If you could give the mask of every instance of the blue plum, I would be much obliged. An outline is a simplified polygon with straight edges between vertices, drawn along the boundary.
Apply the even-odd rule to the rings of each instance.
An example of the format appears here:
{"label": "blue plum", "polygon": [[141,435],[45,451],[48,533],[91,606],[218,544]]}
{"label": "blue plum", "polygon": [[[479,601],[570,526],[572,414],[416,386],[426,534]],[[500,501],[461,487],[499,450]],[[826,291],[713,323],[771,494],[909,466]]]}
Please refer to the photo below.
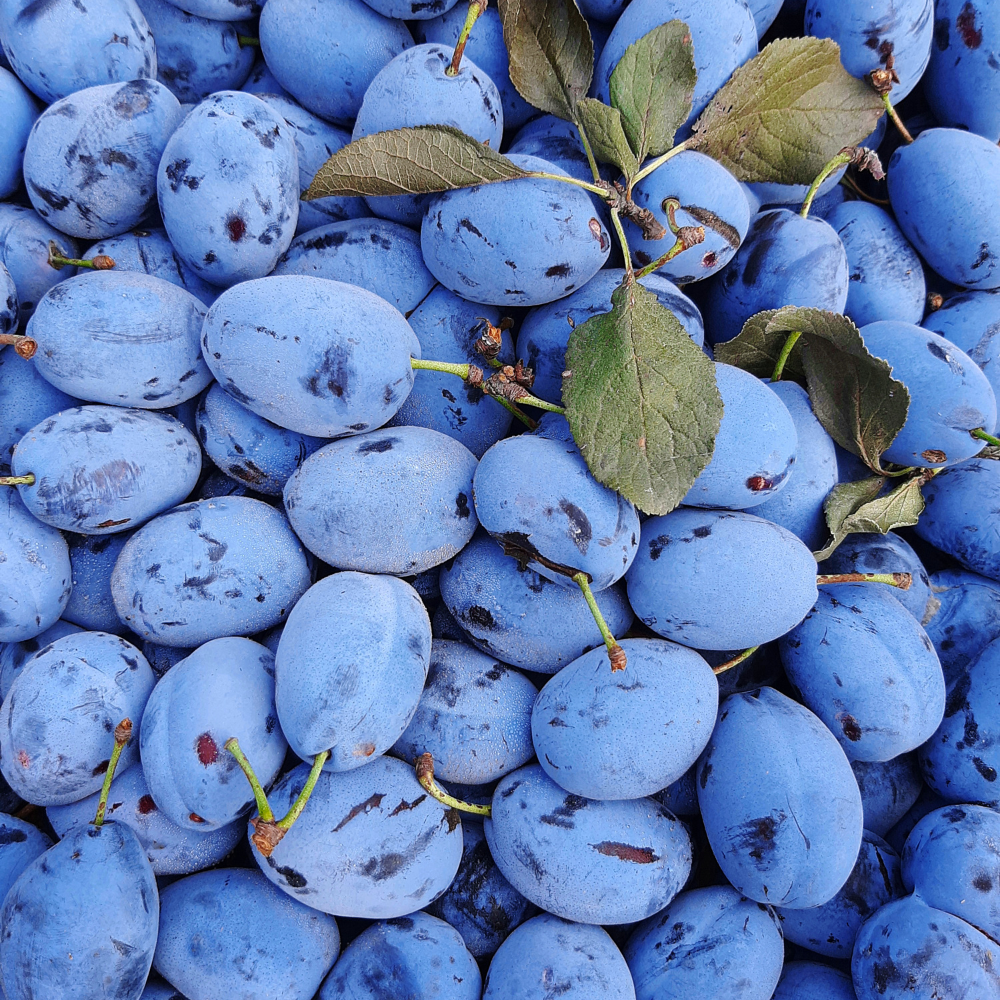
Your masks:
{"label": "blue plum", "polygon": [[718,684],[706,661],[693,650],[659,639],[625,639],[620,642],[628,658],[627,672],[612,673],[604,646],[590,651],[558,672],[539,693],[531,713],[531,735],[541,767],[551,779],[567,791],[593,799],[636,799],[656,793],[681,777],[694,764],[710,738],[718,707]]}
{"label": "blue plum", "polygon": [[49,837],[34,826],[16,817],[0,813],[0,899],[6,896],[11,887],[30,863],[48,850],[52,843]]}
{"label": "blue plum", "polygon": [[35,637],[24,641],[3,643],[0,647],[0,698],[5,698],[15,678],[30,659],[38,652],[57,639],[83,630],[78,626],[60,619],[47,629]]}
{"label": "blue plum", "polygon": [[[421,225],[421,244],[426,266],[443,285],[468,300],[501,306],[538,305],[562,298],[591,279],[607,260],[611,245],[610,235],[595,214],[596,210],[586,191],[556,181],[523,177],[517,180],[446,192],[430,200]],[[566,171],[538,157],[517,153],[508,157],[521,169],[558,174]]]}
{"label": "blue plum", "polygon": [[[476,512],[483,527],[524,565],[561,586],[576,588],[572,576],[580,571],[587,574],[594,592],[605,589],[622,577],[634,558],[639,542],[639,521],[634,506],[621,495],[597,482],[570,436],[564,416],[547,415],[538,432],[505,439],[488,450],[476,468],[473,484]],[[510,469],[519,470],[515,482],[511,482]]]}
{"label": "blue plum", "polygon": [[851,965],[852,977],[858,1000],[900,1000],[905,997],[945,997],[968,1000],[1000,997],[1000,976],[994,962],[995,943],[962,919],[927,905],[915,894],[885,905],[861,927],[857,937]]}
{"label": "blue plum", "polygon": [[20,642],[32,639],[44,632],[58,620],[70,597],[72,575],[67,543],[59,531],[38,521],[25,507],[20,498],[13,490],[8,490],[0,499],[0,551],[4,557],[0,565],[0,643]]}
{"label": "blue plum", "polygon": [[439,639],[432,646],[425,687],[414,715],[393,748],[397,755],[413,763],[425,751],[433,754],[436,777],[465,784],[486,784],[527,763],[534,757],[531,729],[532,707],[538,691],[528,678],[465,644]]}
{"label": "blue plum", "polygon": [[[282,275],[240,284],[224,293],[207,313],[202,333],[203,353],[221,387],[250,410],[288,429],[320,438],[356,434],[382,425],[395,413],[413,386],[411,356],[420,354],[419,341],[398,309],[376,295],[356,286],[303,275]],[[366,330],[365,338],[355,336],[359,330]]]}
{"label": "blue plum", "polygon": [[223,868],[195,874],[171,884],[161,894],[160,923],[154,958],[155,970],[192,1000],[232,995],[237,988],[241,1000],[268,1000],[274,996],[290,1000],[311,1000],[340,952],[340,936],[335,919],[303,905],[271,885],[261,873],[239,868]]}
{"label": "blue plum", "polygon": [[27,432],[17,445],[11,465],[15,476],[35,475],[35,483],[17,487],[22,501],[36,518],[54,527],[89,535],[113,534],[137,526],[184,499],[196,485],[201,469],[201,453],[196,440],[176,418],[143,410],[104,406],[80,406],[55,414]]}
{"label": "blue plum", "polygon": [[857,1000],[850,976],[836,968],[814,962],[798,961],[786,963],[781,978],[773,996],[773,1000]]}
{"label": "blue plum", "polygon": [[643,919],[664,908],[682,888],[691,870],[692,845],[686,827],[653,799],[594,801],[564,791],[537,765],[529,765],[505,776],[497,786],[492,799],[492,817],[483,822],[488,844],[498,867],[514,888],[532,902],[556,916],[585,923],[620,924]]}
{"label": "blue plum", "polygon": [[460,552],[477,528],[477,520],[472,505],[473,477],[477,464],[475,456],[461,443],[432,429],[403,426],[379,430],[329,443],[309,457],[287,482],[284,493],[285,507],[294,530],[308,549],[333,567],[374,573],[415,574],[436,566]]}
{"label": "blue plum", "polygon": [[323,441],[292,432],[273,424],[247,409],[215,383],[202,397],[198,407],[196,419],[199,439],[209,458],[227,475],[261,493],[280,496],[288,479]]}
{"label": "blue plum", "polygon": [[187,503],[159,516],[134,534],[120,555],[112,575],[112,593],[119,616],[137,635],[164,645],[193,647],[212,639],[262,631],[281,622],[310,584],[310,572],[306,557],[283,514],[263,502],[246,497],[228,497]]}
{"label": "blue plum", "polygon": [[807,392],[795,382],[779,381],[768,385],[786,406],[795,428],[797,441],[794,467],[781,490],[753,507],[754,514],[790,530],[812,551],[820,548],[828,534],[823,507],[825,499],[838,480],[838,474],[835,443],[814,414]]}
{"label": "blue plum", "polygon": [[929,0],[879,0],[859,5],[830,0],[808,0],[805,11],[805,33],[820,38],[831,38],[839,44],[842,65],[852,75],[861,79],[873,71],[885,68],[891,55],[899,81],[892,87],[891,96],[894,103],[901,101],[914,89],[929,64],[934,26],[934,1]]}
{"label": "blue plum", "polygon": [[926,630],[936,649],[947,681],[951,682],[971,663],[990,642],[1000,637],[1000,586],[992,580],[961,569],[947,569],[931,575],[930,580],[932,596],[927,615]]}
{"label": "blue plum", "polygon": [[143,773],[154,801],[170,821],[184,829],[208,832],[224,827],[245,813],[254,801],[250,785],[243,779],[236,759],[223,747],[227,740],[235,736],[265,786],[269,786],[280,770],[287,748],[275,708],[274,655],[262,645],[245,638],[231,637],[206,642],[173,667],[157,683],[143,712],[140,739]]}
{"label": "blue plum", "polygon": [[1000,291],[974,291],[950,296],[941,308],[929,314],[921,325],[943,337],[965,352],[983,371],[997,395],[1000,391],[1000,312]]}
{"label": "blue plum", "polygon": [[[139,650],[118,636],[100,632],[78,632],[52,642],[25,664],[10,687],[0,712],[0,768],[13,789],[26,800],[39,805],[62,805],[89,796],[101,788],[107,768],[110,737],[119,721],[128,718],[138,724],[156,678]],[[127,768],[138,759],[137,741],[132,741],[121,753],[121,765]]]}
{"label": "blue plum", "polygon": [[849,283],[845,314],[860,326],[880,320],[896,320],[919,325],[923,316],[926,299],[926,284],[920,259],[889,213],[878,206],[864,201],[852,201],[839,204],[825,218],[837,232],[845,248],[849,271]]}
{"label": "blue plum", "polygon": [[93,244],[87,251],[87,256],[91,258],[99,254],[110,256],[115,262],[115,273],[130,271],[140,272],[162,279],[178,286],[191,293],[207,307],[219,296],[220,289],[204,281],[180,259],[163,229],[136,229],[131,232]]}
{"label": "blue plum", "polygon": [[719,0],[710,4],[700,0],[633,0],[618,19],[596,65],[594,86],[596,97],[609,104],[609,86],[612,73],[628,47],[659,25],[678,18],[689,26],[692,38],[697,76],[691,114],[678,133],[677,139],[685,139],[692,125],[715,93],[737,68],[757,54],[757,29],[750,8],[744,0]]}
{"label": "blue plum", "polygon": [[789,531],[750,513],[679,508],[667,515],[647,519],[643,525],[639,551],[627,575],[628,595],[635,614],[657,634],[697,649],[733,650],[753,646],[779,638],[800,622],[816,600],[816,562],[808,548]]}
{"label": "blue plum", "polygon": [[156,881],[144,851],[132,831],[123,824],[109,823],[102,826],[81,826],[32,862],[11,888],[0,911],[0,980],[8,1000],[29,1000],[41,996],[80,1000],[91,1000],[98,983],[113,1000],[140,1000],[150,968],[157,939],[159,908]]}
{"label": "blue plum", "polygon": [[278,275],[305,275],[333,280],[359,286],[385,299],[408,317],[428,296],[437,283],[423,262],[418,234],[399,223],[375,218],[356,218],[321,226],[296,238],[279,260],[274,273]]}
{"label": "blue plum", "polygon": [[666,909],[635,927],[623,951],[636,989],[636,1000],[679,1000],[684,997],[709,996],[717,1000],[769,1000],[780,975],[785,952],[780,923],[773,909],[753,902],[727,886],[710,886],[681,893]]}
{"label": "blue plum", "polygon": [[[339,916],[386,919],[408,915],[439,897],[453,881],[462,856],[462,832],[459,812],[447,809],[423,791],[410,765],[383,755],[364,767],[340,774],[323,769],[306,809],[266,860],[253,847],[254,855],[264,874],[276,885],[316,909]],[[301,792],[310,768],[304,764],[284,775],[268,796],[277,816],[285,812]]]}
{"label": "blue plum", "polygon": [[244,21],[255,18],[260,14],[263,4],[257,0],[184,0],[182,9],[188,11],[192,14],[206,19],[222,21]]}
{"label": "blue plum", "polygon": [[798,445],[796,425],[781,398],[759,379],[738,367],[715,363],[716,383],[725,408],[709,464],[698,476],[682,501],[686,506],[737,509],[752,508],[778,494],[784,488],[793,469]]}
{"label": "blue plum", "polygon": [[21,186],[23,158],[29,132],[39,113],[38,108],[32,95],[16,76],[6,69],[0,68],[0,106],[3,110],[5,128],[0,141],[0,198],[9,198]]}
{"label": "blue plum", "polygon": [[[503,38],[502,23],[497,7],[491,6],[486,8],[476,21],[465,48],[465,56],[486,73],[498,89],[501,99],[504,125],[508,129],[517,129],[538,112],[517,92],[510,78],[508,53]],[[412,22],[410,27],[416,42],[437,42],[452,46],[458,41],[468,10],[467,5],[458,2],[448,11],[432,19]]]}
{"label": "blue plum", "polygon": [[758,39],[763,36],[774,21],[782,8],[782,0],[747,0],[754,18]]}
{"label": "blue plum", "polygon": [[[479,459],[492,444],[507,435],[513,417],[498,401],[485,395],[479,387],[458,383],[453,375],[421,369],[415,373],[413,389],[390,422],[391,426],[419,426],[443,433],[462,443]],[[466,302],[448,290],[437,285],[407,318],[419,340],[422,357],[483,365],[483,357],[475,348],[484,328],[484,319],[496,326],[500,321],[500,309]],[[501,335],[501,345],[497,360],[506,365],[514,363],[514,349],[510,334],[505,329]]]}
{"label": "blue plum", "polygon": [[697,797],[696,777],[697,767],[694,765],[678,779],[665,789],[653,796],[669,810],[681,818],[695,817],[699,815],[699,807]]}
{"label": "blue plum", "polygon": [[292,749],[305,760],[325,750],[333,750],[326,769],[343,772],[364,765],[387,751],[401,736],[417,707],[427,674],[431,647],[430,622],[422,603],[410,584],[393,577],[347,572],[328,576],[311,587],[292,610],[279,641],[276,657],[276,700],[278,716]]}
{"label": "blue plum", "polygon": [[804,703],[823,720],[852,760],[885,761],[916,748],[929,739],[942,720],[945,702],[945,682],[938,658],[926,631],[893,595],[895,589],[879,583],[844,583],[820,587],[818,599],[804,621],[780,639],[781,659],[789,679],[800,692]]}
{"label": "blue plum", "polygon": [[611,937],[602,928],[582,923],[572,923],[550,914],[541,914],[522,924],[500,947],[491,962],[484,986],[483,1000],[548,1000],[554,993],[569,1000],[635,1000],[635,992],[629,971],[624,959]]}
{"label": "blue plum", "polygon": [[[448,75],[454,51],[450,46],[432,42],[413,46],[397,55],[377,73],[366,91],[353,128],[352,138],[356,140],[382,131],[428,125],[451,126],[496,150],[501,146],[504,121],[500,94],[490,77],[466,56],[455,75]],[[373,214],[412,226],[419,226],[430,197],[426,195],[397,195],[365,198]],[[426,8],[427,4],[419,0],[412,6]]]}
{"label": "blue plum", "polygon": [[[112,784],[107,806],[106,819],[129,827],[145,850],[155,875],[187,874],[217,864],[238,844],[245,832],[242,822],[237,821],[206,833],[180,827],[167,818],[151,797],[141,764],[137,764],[117,774]],[[48,807],[46,815],[54,830],[62,838],[75,828],[83,827],[92,820],[98,806],[99,792],[70,804]]]}
{"label": "blue plum", "polygon": [[1000,67],[996,55],[1000,42],[1000,11],[991,3],[972,3],[967,0],[938,0],[935,5],[934,38],[929,65],[923,79],[923,93],[937,120],[942,124],[978,133],[992,142],[1000,141]]}
{"label": "blue plum", "polygon": [[37,119],[28,138],[24,159],[24,176],[28,194],[37,212],[58,230],[74,237],[97,239],[120,235],[138,224],[153,205],[156,195],[156,173],[164,146],[184,115],[175,96],[156,80],[137,79],[124,84],[112,83],[80,90],[51,104]]}
{"label": "blue plum", "polygon": [[19,311],[16,286],[12,277],[4,265],[0,263],[0,334],[16,333],[18,328]]}
{"label": "blue plum", "polygon": [[532,909],[532,905],[511,886],[495,864],[486,841],[482,822],[476,817],[467,815],[463,820],[463,855],[457,874],[446,891],[427,907],[427,911],[452,925],[461,935],[471,954],[478,958],[492,955],[515,928],[522,923]]}
{"label": "blue plum", "polygon": [[[283,117],[291,130],[297,153],[300,191],[305,192],[319,169],[331,156],[351,141],[350,133],[327,123],[303,108],[282,92],[261,94],[262,99]],[[300,234],[331,223],[368,216],[371,212],[361,197],[333,196],[300,202],[296,230]]]}
{"label": "blue plum", "polygon": [[849,272],[846,252],[838,234],[827,221],[813,217],[803,218],[796,212],[780,208],[762,211],[752,219],[748,233],[730,264],[713,282],[708,291],[705,312],[707,338],[714,344],[730,340],[739,334],[746,320],[760,311],[790,305],[809,307],[840,313],[845,309],[849,287]]}
{"label": "blue plum", "polygon": [[[479,533],[440,573],[441,596],[450,612],[475,646],[511,665],[548,675],[556,672],[590,649],[602,645],[603,639],[581,593],[557,585],[527,567],[523,568],[485,533]],[[632,612],[622,588],[612,585],[594,596],[613,635],[626,632],[633,620]]]}
{"label": "blue plum", "polygon": [[919,759],[926,783],[947,801],[963,803],[970,802],[992,805],[1000,804],[1000,788],[996,785],[1000,758],[1000,641],[994,640],[963,670],[956,675],[948,687],[944,718],[938,729],[919,751]]}
{"label": "blue plum", "polygon": [[[648,209],[666,227],[669,221],[662,204],[669,198],[677,199],[681,206],[676,215],[676,225],[704,227],[705,241],[683,251],[655,272],[681,284],[702,280],[722,269],[732,258],[746,237],[751,218],[750,207],[744,190],[733,175],[710,157],[696,151],[683,151],[637,184],[633,190],[633,200],[639,207]],[[643,239],[639,227],[626,220],[624,225],[636,263],[645,265],[658,258],[670,248],[673,238],[669,232],[664,239],[657,241]]]}
{"label": "blue plum", "polygon": [[193,648],[164,646],[146,641],[142,643],[142,652],[147,659],[155,675],[159,678],[175,665],[193,652]]}
{"label": "blue plum", "polygon": [[293,100],[289,94],[280,85],[263,58],[258,58],[247,80],[241,89],[245,92],[261,95],[270,94],[287,98]]}
{"label": "blue plum", "polygon": [[774,689],[767,687],[731,696],[722,703],[716,728],[698,766],[698,799],[709,842],[723,873],[740,892],[759,902],[796,909],[819,906],[833,898],[851,875],[862,840],[863,807],[860,793],[843,750],[818,717]]}
{"label": "blue plum", "polygon": [[79,401],[57,389],[39,374],[33,361],[26,362],[12,351],[2,351],[0,355],[0,466],[9,466],[14,448],[20,439],[32,428],[58,412],[78,405]]}
{"label": "blue plum", "polygon": [[900,855],[904,849],[906,840],[916,823],[929,813],[949,804],[946,799],[939,795],[926,784],[922,784],[920,792],[915,802],[898,822],[886,832],[885,839]]}
{"label": "blue plum", "polygon": [[[604,268],[582,287],[564,299],[532,309],[520,324],[515,353],[536,373],[532,392],[540,398],[559,403],[561,399],[565,351],[573,328],[595,315],[611,311],[611,294],[622,282],[625,272],[615,268]],[[704,328],[698,307],[673,284],[659,274],[651,274],[641,279],[642,285],[656,296],[660,303],[671,311],[698,346],[704,343]]]}
{"label": "blue plum", "polygon": [[157,68],[155,44],[149,26],[135,0],[97,0],[85,5],[62,0],[36,5],[30,0],[5,0],[0,6],[0,43],[12,69],[26,86],[47,104],[91,86],[142,79],[154,80]]}
{"label": "blue plum", "polygon": [[299,183],[297,155],[292,130],[281,115],[257,97],[238,91],[221,91],[206,98],[187,115],[167,141],[157,174],[157,197],[165,229],[180,258],[210,284],[225,286],[268,274],[294,237],[298,210]]}
{"label": "blue plum", "polygon": [[1000,818],[995,810],[975,805],[954,805],[933,811],[916,824],[906,842],[902,855],[902,878],[905,886],[927,904],[962,918],[994,939],[1000,934]]}
{"label": "blue plum", "polygon": [[[246,81],[254,64],[255,50],[252,46],[241,47],[239,40],[240,26],[227,21],[213,20],[187,12],[166,0],[137,0],[155,38],[157,57],[157,78],[182,102],[197,103],[213,92],[240,88]],[[249,34],[248,25],[242,25],[243,31]]]}
{"label": "blue plum", "polygon": [[155,972],[151,972],[144,989],[139,1000],[185,1000],[180,993],[175,990],[169,983],[156,977]]}
{"label": "blue plum", "polygon": [[[268,67],[281,86],[308,110],[335,124],[348,125],[356,118],[366,90],[375,76],[390,60],[413,44],[412,38],[403,21],[384,17],[360,0],[278,0],[263,11],[259,29],[261,48]],[[302,24],[309,24],[308,34],[301,31]]]}
{"label": "blue plum", "polygon": [[851,766],[861,794],[864,811],[864,829],[882,838],[903,818],[918,798],[924,786],[916,755],[911,752],[883,762],[852,761]]}
{"label": "blue plum", "polygon": [[969,432],[980,427],[991,434],[997,419],[997,403],[992,387],[982,371],[970,357],[946,339],[912,324],[884,319],[864,326],[861,333],[869,353],[888,361],[892,368],[893,377],[906,385],[911,397],[906,422],[884,454],[887,460],[904,466],[937,467],[959,463],[974,457],[986,443],[972,437]]}
{"label": "blue plum", "polygon": [[79,275],[50,289],[38,304],[29,324],[30,334],[40,346],[34,360],[40,374],[63,392],[91,402],[162,410],[193,397],[208,385],[212,377],[200,351],[199,336],[205,313],[204,305],[190,292],[160,278],[136,272],[103,271],[90,275]]}
{"label": "blue plum", "polygon": [[131,533],[122,532],[109,535],[78,535],[71,538],[69,548],[72,571],[72,593],[63,614],[64,620],[91,631],[117,632],[122,628],[112,599],[110,581],[115,562]]}
{"label": "blue plum", "polygon": [[819,954],[836,959],[850,959],[857,934],[863,922],[882,906],[903,895],[903,886],[900,879],[900,858],[882,839],[866,830],[854,868],[841,890],[830,900],[821,906],[802,909],[778,908],[785,939]]}
{"label": "blue plum", "polygon": [[441,919],[422,912],[372,924],[350,943],[324,983],[316,1000],[379,1000],[390,997],[396,1000],[421,1000],[432,997],[436,1000],[481,1000],[481,976],[478,966],[456,929]]}
{"label": "blue plum", "polygon": [[[988,289],[1000,287],[1000,152],[994,141],[957,129],[930,128],[923,131],[911,145],[903,144],[893,153],[888,166],[888,189],[890,201],[900,228],[928,264],[945,279],[965,288]],[[962,163],[962,171],[954,170],[955,163]],[[949,178],[946,184],[941,183],[942,176]]]}

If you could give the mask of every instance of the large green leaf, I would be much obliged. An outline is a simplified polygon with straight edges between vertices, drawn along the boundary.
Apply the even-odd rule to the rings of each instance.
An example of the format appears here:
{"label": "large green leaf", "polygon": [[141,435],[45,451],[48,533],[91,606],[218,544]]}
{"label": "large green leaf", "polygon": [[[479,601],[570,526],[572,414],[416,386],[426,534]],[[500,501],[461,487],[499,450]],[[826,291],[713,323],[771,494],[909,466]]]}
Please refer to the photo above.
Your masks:
{"label": "large green leaf", "polygon": [[631,176],[638,170],[638,164],[623,130],[620,112],[592,98],[584,98],[579,103],[577,109],[580,122],[583,126],[595,157],[599,160],[613,164],[626,176]]}
{"label": "large green leaf", "polygon": [[722,402],[715,384],[714,366],[686,333],[677,318],[640,284],[622,285],[613,292],[611,312],[595,316],[573,329],[567,350],[563,397],[572,434],[595,477],[633,501],[641,510],[655,515],[668,512],[677,506],[711,458],[722,413]]}
{"label": "large green leaf", "polygon": [[838,44],[828,39],[807,37],[778,39],[733,74],[729,81],[717,92],[700,117],[690,144],[718,161],[744,182],[810,183],[843,147],[859,145],[874,129],[884,110],[881,99],[868,84],[847,74],[840,61]]}
{"label": "large green leaf", "polygon": [[455,128],[444,126],[420,126],[377,133],[359,139],[342,148],[322,165],[302,198],[309,200],[331,196],[364,196],[429,193],[531,176],[508,159]]}

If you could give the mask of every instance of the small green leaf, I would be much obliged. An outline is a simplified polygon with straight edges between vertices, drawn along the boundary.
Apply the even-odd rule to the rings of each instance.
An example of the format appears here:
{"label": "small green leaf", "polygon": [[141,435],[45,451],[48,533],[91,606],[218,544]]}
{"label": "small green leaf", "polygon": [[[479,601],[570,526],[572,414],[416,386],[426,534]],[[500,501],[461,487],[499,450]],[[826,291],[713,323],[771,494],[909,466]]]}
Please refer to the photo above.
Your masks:
{"label": "small green leaf", "polygon": [[591,98],[584,98],[579,103],[577,109],[580,121],[590,142],[594,155],[598,160],[613,164],[619,168],[624,175],[631,177],[638,170],[638,164],[623,130],[621,117],[619,111]]}
{"label": "small green leaf", "polygon": [[565,358],[569,372],[563,383],[563,400],[573,435],[594,476],[650,514],[665,514],[677,506],[711,458],[722,413],[722,402],[715,384],[713,365],[685,332],[678,319],[640,284],[620,285],[613,294],[611,312],[595,316],[573,329]]}
{"label": "small green leaf", "polygon": [[916,524],[925,506],[920,487],[926,482],[927,474],[921,471],[882,496],[882,491],[888,480],[878,476],[859,481],[839,484],[831,491],[823,507],[832,537],[826,548],[814,554],[818,561],[826,560],[850,533],[886,533],[896,528]]}
{"label": "small green leaf", "polygon": [[697,122],[691,145],[721,163],[741,181],[808,184],[843,147],[857,145],[873,131],[884,110],[881,98],[868,83],[850,76],[840,62],[838,44],[828,39],[807,37],[779,39],[766,46],[762,52],[740,68],[715,95]]}
{"label": "small green leaf", "polygon": [[574,0],[497,0],[503,28],[504,40],[508,51],[510,77],[516,89],[527,102],[543,111],[567,120],[575,120],[577,103],[588,92],[593,74],[594,52],[589,26]]}
{"label": "small green leaf", "polygon": [[457,129],[446,126],[422,126],[376,133],[357,140],[342,148],[322,165],[302,198],[308,200],[338,195],[364,196],[429,193],[531,176],[510,160]]}
{"label": "small green leaf", "polygon": [[[741,368],[760,378],[770,378],[789,333],[782,329],[769,330],[768,325],[777,314],[779,310],[767,310],[756,314],[746,321],[739,335],[731,340],[714,346],[714,358],[719,362]],[[782,380],[795,381],[805,386],[805,375],[801,362],[800,345],[796,344],[786,363],[782,376]]]}
{"label": "small green leaf", "polygon": [[676,131],[687,119],[691,112],[693,91],[697,80],[691,36],[687,24],[675,19],[658,26],[628,47],[612,74],[610,81],[610,103],[621,112],[625,133],[640,163],[648,156],[656,156],[672,148]]}

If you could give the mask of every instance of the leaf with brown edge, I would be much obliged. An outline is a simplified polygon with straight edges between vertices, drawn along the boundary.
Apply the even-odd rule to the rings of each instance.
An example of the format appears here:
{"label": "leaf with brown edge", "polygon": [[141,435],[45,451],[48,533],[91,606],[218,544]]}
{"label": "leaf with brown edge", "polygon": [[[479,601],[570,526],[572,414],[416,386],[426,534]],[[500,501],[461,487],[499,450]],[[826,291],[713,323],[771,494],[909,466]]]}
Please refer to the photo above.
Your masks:
{"label": "leaf with brown edge", "polygon": [[577,106],[578,115],[596,158],[601,161],[613,164],[627,177],[631,177],[638,169],[638,164],[623,130],[621,116],[617,110],[591,98],[583,98]]}
{"label": "leaf with brown edge", "polygon": [[594,51],[589,26],[574,0],[497,0],[505,44],[508,51],[510,77],[516,89],[527,102],[543,111],[567,120],[575,120],[577,103],[585,96],[590,86],[594,65]]}
{"label": "leaf with brown edge", "polygon": [[[713,348],[716,361],[741,368],[762,379],[771,377],[788,335],[783,329],[769,330],[768,325],[780,310],[767,310],[756,314],[746,321],[740,333],[731,340],[717,344]],[[800,347],[796,344],[786,362],[782,378],[805,385],[805,374],[801,364]]]}
{"label": "leaf with brown edge", "polygon": [[691,112],[693,91],[697,80],[692,41],[688,26],[682,21],[675,19],[658,26],[628,47],[610,77],[610,101],[621,113],[625,133],[640,163],[648,156],[656,156],[672,148],[676,131],[687,119]]}
{"label": "leaf with brown edge", "polygon": [[743,182],[810,183],[842,147],[858,145],[873,131],[884,110],[881,99],[868,84],[847,74],[840,61],[838,44],[829,39],[807,37],[777,39],[733,74],[729,81],[717,92],[698,120],[689,145],[717,160]]}
{"label": "leaf with brown edge", "polygon": [[332,196],[367,196],[430,193],[526,177],[531,175],[505,157],[455,128],[435,125],[380,132],[356,140],[339,150],[321,166],[302,198],[308,200]]}
{"label": "leaf with brown edge", "polygon": [[685,332],[678,319],[639,283],[619,286],[612,295],[610,312],[594,316],[572,330],[566,354],[563,400],[573,437],[596,479],[619,492],[649,514],[663,514],[675,508],[710,461],[722,413],[713,364]]}

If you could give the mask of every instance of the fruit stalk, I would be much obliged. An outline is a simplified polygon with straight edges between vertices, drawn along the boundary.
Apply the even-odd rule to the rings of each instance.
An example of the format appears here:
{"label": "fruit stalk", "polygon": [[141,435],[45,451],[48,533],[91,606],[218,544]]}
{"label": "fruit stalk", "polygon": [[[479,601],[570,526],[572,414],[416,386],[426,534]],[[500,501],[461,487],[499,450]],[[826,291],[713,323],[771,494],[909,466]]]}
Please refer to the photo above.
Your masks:
{"label": "fruit stalk", "polygon": [[13,487],[22,485],[31,486],[35,484],[36,479],[32,472],[22,476],[0,476],[0,486],[8,486]]}
{"label": "fruit stalk", "polygon": [[530,379],[530,370],[526,371],[520,366],[503,366],[487,379],[483,377],[483,370],[476,365],[442,362],[411,358],[411,367],[416,370],[429,370],[455,375],[470,385],[481,389],[486,394],[499,401],[504,400],[511,403],[518,403],[555,413],[564,414],[565,408],[533,396],[522,384],[522,379]]}
{"label": "fruit stalk", "polygon": [[608,651],[612,672],[624,670],[627,664],[626,654],[609,629],[593,594],[587,574],[581,571],[573,575],[572,579],[580,588],[603,638]]}
{"label": "fruit stalk", "polygon": [[738,665],[746,660],[756,652],[761,647],[757,646],[753,646],[744,650],[736,656],[724,662],[713,668],[713,674],[719,675]]}
{"label": "fruit stalk", "polygon": [[861,582],[880,583],[895,587],[902,590],[908,590],[912,582],[912,575],[908,573],[846,573],[842,574],[817,575],[817,586],[841,583],[850,583]]}
{"label": "fruit stalk", "polygon": [[692,137],[678,144],[660,156],[648,162],[636,175],[632,180],[629,189],[629,197],[631,194],[631,190],[634,185],[656,170],[674,156],[686,149],[696,148]]}
{"label": "fruit stalk", "polygon": [[703,242],[705,238],[704,227],[678,226],[676,219],[676,212],[681,206],[679,201],[674,198],[669,198],[664,201],[663,207],[666,213],[670,230],[675,236],[675,242],[668,251],[655,260],[646,265],[634,275],[637,280],[657,270],[682,252]]}
{"label": "fruit stalk", "polygon": [[250,820],[255,830],[250,839],[264,857],[270,857],[274,849],[301,815],[313,792],[324,764],[330,755],[330,751],[326,750],[316,755],[304,786],[283,818],[276,822],[272,819],[266,820],[261,817]]}
{"label": "fruit stalk", "polygon": [[235,736],[225,742],[224,747],[237,761],[252,788],[260,818],[265,823],[274,821],[274,815],[267,799],[266,794],[259,781],[250,763],[243,753]]}
{"label": "fruit stalk", "polygon": [[260,42],[259,38],[240,34],[237,37],[240,47],[260,47]]}
{"label": "fruit stalk", "polygon": [[111,786],[121,754],[131,737],[133,725],[130,719],[126,718],[122,720],[114,730],[114,746],[105,775],[99,799],[97,811],[92,825],[99,828],[103,825]]}
{"label": "fruit stalk", "polygon": [[66,257],[54,241],[50,241],[48,261],[49,265],[58,271],[67,266],[72,266],[98,270],[109,270],[115,267],[115,261],[107,255],[97,255],[91,259],[78,259]]}
{"label": "fruit stalk", "polygon": [[13,345],[16,353],[22,358],[29,361],[37,351],[37,344],[35,340],[27,336],[9,333],[0,335],[0,345]]}
{"label": "fruit stalk", "polygon": [[488,0],[470,0],[467,15],[454,49],[452,61],[445,71],[446,76],[454,77],[458,75],[460,66],[472,27],[481,15],[487,10]]}
{"label": "fruit stalk", "polygon": [[417,759],[415,766],[416,777],[421,786],[435,799],[442,804],[456,810],[484,817],[489,818],[492,810],[490,805],[478,805],[462,801],[446,793],[434,780],[434,765],[432,753],[426,752]]}
{"label": "fruit stalk", "polygon": [[1000,446],[1000,438],[985,432],[982,428],[978,428],[970,431],[971,436],[984,441],[993,446]]}

